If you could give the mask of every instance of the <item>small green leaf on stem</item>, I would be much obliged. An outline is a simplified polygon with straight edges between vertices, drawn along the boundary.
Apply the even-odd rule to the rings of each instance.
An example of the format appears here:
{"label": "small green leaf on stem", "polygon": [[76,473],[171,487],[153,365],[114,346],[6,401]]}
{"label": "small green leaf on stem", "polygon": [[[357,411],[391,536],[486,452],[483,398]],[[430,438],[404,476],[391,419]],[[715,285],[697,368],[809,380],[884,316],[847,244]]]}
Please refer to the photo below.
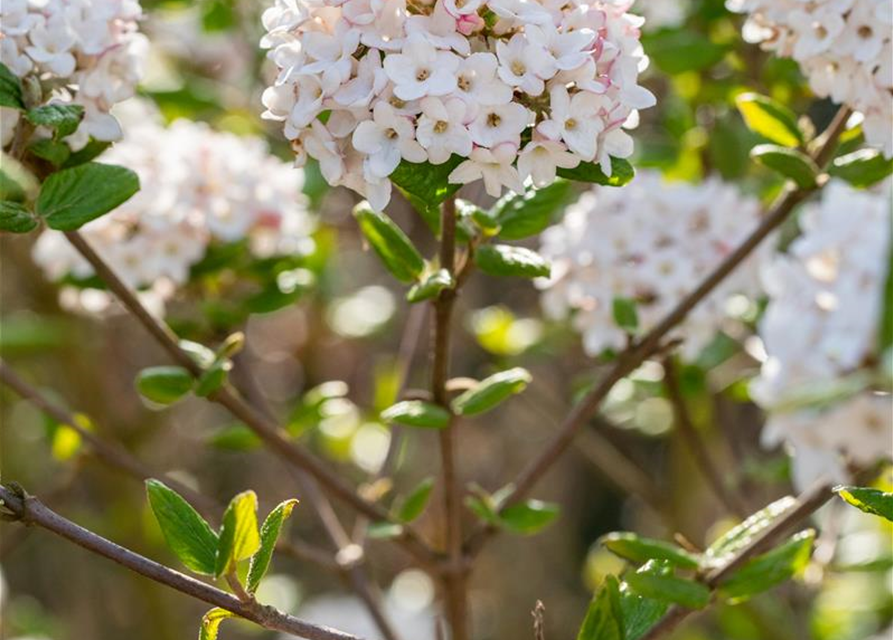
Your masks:
{"label": "small green leaf on stem", "polygon": [[885,158],[882,152],[876,149],[864,148],[837,158],[833,162],[828,171],[830,175],[844,180],[856,187],[861,188],[869,187],[881,181],[893,173],[893,158]]}
{"label": "small green leaf on stem", "polygon": [[498,233],[499,237],[511,240],[521,239],[538,234],[555,222],[573,194],[573,184],[566,180],[558,179],[553,183],[541,189],[531,189],[525,193],[517,194],[512,192],[500,199],[494,206],[488,217],[494,219],[496,227],[500,229]]}
{"label": "small green leaf on stem", "polygon": [[70,135],[76,131],[85,114],[83,105],[73,104],[48,104],[28,110],[26,116],[31,123],[37,126],[42,126],[52,129],[57,140]]}
{"label": "small green leaf on stem", "polygon": [[237,617],[233,613],[221,608],[214,608],[206,613],[203,618],[200,630],[199,640],[217,640],[220,626],[223,620]]}
{"label": "small green leaf on stem", "polygon": [[751,157],[759,164],[771,169],[794,182],[799,187],[803,189],[810,189],[816,187],[816,180],[820,170],[811,158],[798,150],[776,145],[766,144],[755,147],[751,152]]}
{"label": "small green leaf on stem", "polygon": [[383,213],[375,211],[364,201],[354,209],[354,214],[364,236],[389,271],[399,280],[403,282],[413,282],[422,274],[425,264],[422,257],[402,230],[388,217]]}
{"label": "small green leaf on stem", "polygon": [[802,571],[809,562],[815,537],[815,531],[807,530],[797,534],[780,546],[751,560],[736,572],[720,586],[721,595],[733,603],[740,602],[780,584],[786,581]]}
{"label": "small green leaf on stem", "polygon": [[415,400],[399,402],[384,410],[381,414],[381,419],[387,423],[394,423],[411,427],[433,429],[441,429],[448,426],[450,419],[450,415],[448,411],[436,404]]}
{"label": "small green leaf on stem", "polygon": [[238,563],[253,556],[260,547],[257,518],[257,495],[252,491],[246,491],[234,497],[225,511],[220,532],[215,567],[215,575],[219,577],[233,571]]}
{"label": "small green leaf on stem", "polygon": [[621,297],[614,297],[612,304],[612,312],[614,321],[618,327],[630,334],[637,333],[639,326],[639,322],[636,302],[633,299]]}
{"label": "small green leaf on stem", "polygon": [[21,204],[3,200],[0,204],[0,232],[18,233],[17,234],[30,232],[38,226],[38,220],[30,210]]}
{"label": "small green leaf on stem", "polygon": [[482,272],[490,275],[499,276],[532,278],[541,277],[549,277],[551,269],[547,260],[532,250],[521,247],[506,245],[485,245],[478,248],[474,257],[475,263]]}
{"label": "small green leaf on stem", "polygon": [[707,586],[699,582],[670,575],[653,575],[636,573],[625,576],[625,582],[633,592],[641,596],[669,603],[677,604],[690,609],[700,609],[706,607],[710,600],[711,592]]}
{"label": "small green leaf on stem", "polygon": [[641,537],[634,533],[622,532],[615,532],[604,536],[599,540],[605,547],[619,557],[641,564],[654,560],[662,560],[685,569],[696,569],[699,565],[699,558],[674,544],[645,537]]}
{"label": "small green leaf on stem", "polygon": [[630,163],[623,159],[611,157],[612,173],[608,177],[602,170],[600,164],[591,162],[585,162],[572,169],[559,168],[557,172],[558,177],[579,182],[591,183],[613,187],[620,187],[630,182],[635,177],[635,171]]}
{"label": "small green leaf on stem", "polygon": [[397,517],[401,522],[408,523],[413,521],[419,517],[424,511],[429,501],[434,485],[434,478],[430,477],[423,480],[401,503],[397,511]]}
{"label": "small green leaf on stem", "polygon": [[514,533],[524,535],[532,535],[537,533],[554,521],[560,512],[560,508],[557,504],[544,502],[539,500],[532,499],[506,507],[500,512],[498,518],[501,526]]}
{"label": "small green leaf on stem", "polygon": [[453,288],[454,281],[450,273],[445,269],[439,269],[421,282],[413,286],[408,292],[406,297],[408,302],[412,303],[416,303],[435,298],[440,294],[442,290]]}
{"label": "small green leaf on stem", "polygon": [[179,400],[192,390],[194,383],[192,375],[184,368],[177,366],[159,366],[144,369],[138,375],[136,381],[136,388],[143,397],[158,404],[169,405]]}
{"label": "small green leaf on stem", "polygon": [[745,547],[758,535],[773,523],[779,517],[794,507],[798,503],[793,496],[787,496],[772,503],[749,517],[743,522],[730,530],[719,538],[705,551],[702,564],[709,568],[721,565],[730,557]]}
{"label": "small green leaf on stem", "polygon": [[168,546],[177,556],[185,566],[197,573],[208,575],[215,575],[215,561],[218,543],[218,537],[208,524],[184,498],[158,480],[151,479],[146,482],[147,494],[151,508],[158,522]]}
{"label": "small green leaf on stem", "polygon": [[893,494],[872,488],[851,486],[837,486],[834,490],[844,501],[866,513],[882,517],[889,521],[893,521]]}
{"label": "small green leaf on stem", "polygon": [[69,231],[77,229],[88,222],[109,212],[129,199],[139,190],[139,179],[133,171],[123,167],[90,162],[70,169],[64,169],[49,176],[43,183],[36,204],[37,213],[45,219],[48,226],[56,230]]}
{"label": "small green leaf on stem", "polygon": [[615,576],[608,576],[601,589],[590,603],[588,610],[578,634],[577,640],[625,640],[625,629],[622,614],[620,599],[619,585]]}
{"label": "small green leaf on stem", "polygon": [[298,504],[298,500],[290,499],[281,503],[270,512],[260,529],[260,546],[257,552],[252,556],[245,587],[250,595],[255,593],[268,569],[282,528],[284,523],[290,516],[294,507]]}
{"label": "small green leaf on stem", "polygon": [[745,123],[751,130],[775,143],[788,147],[796,147],[804,143],[803,134],[798,126],[796,116],[790,109],[766,96],[753,93],[745,93],[736,97],[736,104],[744,119]]}
{"label": "small green leaf on stem", "polygon": [[528,371],[520,367],[516,367],[493,375],[481,381],[454,399],[451,406],[454,412],[461,415],[473,415],[485,412],[494,408],[510,397],[523,391],[531,381],[532,377]]}

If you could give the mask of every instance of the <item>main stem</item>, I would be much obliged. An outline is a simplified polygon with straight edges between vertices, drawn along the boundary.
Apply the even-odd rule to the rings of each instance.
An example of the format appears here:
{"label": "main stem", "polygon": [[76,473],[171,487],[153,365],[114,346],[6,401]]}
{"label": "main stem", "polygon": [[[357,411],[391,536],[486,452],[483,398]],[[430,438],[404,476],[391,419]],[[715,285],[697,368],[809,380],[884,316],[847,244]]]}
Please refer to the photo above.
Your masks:
{"label": "main stem", "polygon": [[[444,503],[446,547],[448,562],[442,574],[446,611],[452,634],[452,640],[469,640],[467,607],[466,578],[463,561],[461,515],[461,489],[456,467],[457,439],[457,424],[454,415],[446,428],[440,431],[440,441]],[[455,299],[455,289],[445,289],[434,302],[433,354],[431,384],[431,394],[434,402],[450,411],[447,383],[449,377],[451,320]],[[455,280],[456,209],[454,197],[449,197],[442,206],[440,258],[441,268],[446,269]]]}

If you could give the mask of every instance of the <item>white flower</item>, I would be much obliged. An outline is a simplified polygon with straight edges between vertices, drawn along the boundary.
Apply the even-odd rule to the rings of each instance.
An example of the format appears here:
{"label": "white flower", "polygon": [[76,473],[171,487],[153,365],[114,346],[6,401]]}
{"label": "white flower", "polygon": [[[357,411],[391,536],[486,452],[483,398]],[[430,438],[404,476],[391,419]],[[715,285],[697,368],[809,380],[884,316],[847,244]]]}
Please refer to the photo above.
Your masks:
{"label": "white flower", "polygon": [[529,142],[519,156],[517,165],[521,179],[531,178],[534,186],[539,188],[547,186],[555,181],[557,167],[569,169],[577,167],[581,159],[575,154],[568,152],[567,148],[559,142],[546,139],[541,139]]}
{"label": "white flower", "polygon": [[460,99],[454,98],[444,101],[438,98],[428,97],[421,101],[422,114],[419,119],[416,133],[418,142],[427,152],[429,161],[436,165],[446,162],[454,153],[466,157],[472,152],[472,140],[464,121],[467,109],[466,104]]}
{"label": "white flower", "polygon": [[455,72],[459,64],[459,59],[451,53],[437,50],[429,43],[419,36],[413,36],[408,40],[403,53],[388,55],[384,61],[384,68],[388,76],[395,83],[394,94],[402,100],[412,100],[428,96],[444,96],[455,90],[457,83]]}
{"label": "white flower", "polygon": [[605,127],[604,121],[598,117],[599,106],[599,96],[588,92],[580,92],[571,97],[565,87],[560,85],[552,89],[550,96],[550,119],[540,124],[537,130],[544,136],[553,140],[563,140],[571,151],[578,154],[583,160],[590,161],[594,159],[596,154],[598,136]]}
{"label": "white flower", "polygon": [[478,52],[461,61],[457,74],[457,94],[467,101],[470,105],[485,105],[508,104],[512,99],[512,89],[497,78],[498,59],[490,53]]}
{"label": "white flower", "polygon": [[392,173],[403,157],[411,162],[423,162],[427,156],[424,150],[414,138],[414,128],[412,122],[406,117],[398,115],[388,103],[379,102],[374,106],[373,119],[362,122],[358,125],[352,136],[353,146],[360,152],[368,154],[364,164],[367,180],[375,181],[385,178]]}
{"label": "white flower", "polygon": [[488,147],[493,147],[502,143],[511,143],[517,148],[520,143],[520,134],[528,126],[530,113],[524,106],[515,103],[508,104],[483,106],[478,110],[476,118],[468,127],[473,141],[478,145]]}
{"label": "white flower", "polygon": [[558,31],[554,25],[549,24],[541,26],[531,25],[525,29],[526,38],[536,49],[538,54],[543,60],[543,66],[549,78],[558,71],[566,71],[577,69],[591,59],[591,53],[588,49],[595,39],[596,35],[592,30],[585,28],[562,33]]}
{"label": "white flower", "polygon": [[544,91],[544,78],[548,78],[554,75],[554,67],[549,74],[546,67],[550,62],[540,49],[529,44],[527,38],[522,34],[515,34],[508,42],[498,41],[496,47],[500,65],[498,69],[499,76],[506,84],[519,88],[526,93],[532,96],[537,96]]}
{"label": "white flower", "polygon": [[460,164],[449,176],[449,182],[456,184],[467,184],[482,178],[487,192],[492,197],[500,197],[504,185],[517,193],[523,193],[524,187],[516,169],[512,164],[517,154],[517,147],[510,143],[502,143],[491,150],[481,147],[474,148],[470,155],[469,159]]}

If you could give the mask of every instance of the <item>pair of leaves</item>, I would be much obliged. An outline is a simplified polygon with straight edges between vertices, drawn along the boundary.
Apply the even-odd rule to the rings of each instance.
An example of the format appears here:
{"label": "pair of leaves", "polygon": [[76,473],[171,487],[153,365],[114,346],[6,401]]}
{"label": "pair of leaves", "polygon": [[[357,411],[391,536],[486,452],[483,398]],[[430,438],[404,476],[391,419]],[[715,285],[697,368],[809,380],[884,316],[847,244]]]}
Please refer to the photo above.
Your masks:
{"label": "pair of leaves", "polygon": [[477,487],[473,487],[473,493],[465,498],[465,505],[485,523],[521,535],[534,535],[553,522],[560,512],[560,507],[556,504],[533,499],[515,503],[503,508],[502,504],[507,496],[511,493],[512,485],[509,485],[491,495]]}
{"label": "pair of leaves", "polygon": [[216,353],[203,345],[189,341],[180,341],[179,346],[204,370],[197,379],[186,368],[178,366],[159,366],[146,368],[139,373],[136,380],[136,388],[141,395],[152,402],[162,405],[173,404],[192,392],[201,397],[211,396],[225,385],[233,365],[230,357],[239,351],[244,343],[244,335],[237,331],[226,339]]}

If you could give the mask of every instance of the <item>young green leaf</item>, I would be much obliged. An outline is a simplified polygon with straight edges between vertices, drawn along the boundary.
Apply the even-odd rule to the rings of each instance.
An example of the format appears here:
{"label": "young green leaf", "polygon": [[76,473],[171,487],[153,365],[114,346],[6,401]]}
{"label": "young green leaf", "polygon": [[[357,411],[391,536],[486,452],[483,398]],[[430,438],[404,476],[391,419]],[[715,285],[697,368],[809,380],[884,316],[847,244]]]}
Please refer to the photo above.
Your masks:
{"label": "young green leaf", "polygon": [[367,535],[370,539],[381,540],[396,538],[403,534],[404,529],[403,525],[384,521],[380,522],[370,523],[367,527]]}
{"label": "young green leaf", "polygon": [[503,509],[498,516],[500,525],[512,532],[523,535],[534,535],[550,524],[560,514],[560,508],[557,504],[544,502],[539,500],[533,499],[514,504]]}
{"label": "young green leaf", "polygon": [[385,214],[375,211],[364,202],[359,204],[353,211],[364,236],[389,271],[399,280],[403,282],[413,282],[421,275],[425,266],[423,259],[409,239],[397,225]]}
{"label": "young green leaf", "polygon": [[[626,633],[625,640],[638,640],[643,636],[662,618],[669,608],[668,603],[662,601],[644,597],[634,593],[625,582],[620,588],[620,608]],[[637,573],[647,575],[668,575],[673,572],[668,562],[650,561],[638,569]]]}
{"label": "young green leaf", "polygon": [[410,427],[434,429],[446,428],[450,420],[450,413],[442,407],[428,402],[413,400],[399,402],[384,410],[381,414],[381,419],[387,423],[394,423]]}
{"label": "young green leaf", "polygon": [[7,201],[0,201],[0,232],[21,233],[26,233],[31,231],[38,226],[38,220],[30,210],[24,206],[18,203]]}
{"label": "young green leaf", "polygon": [[782,583],[799,573],[809,562],[815,537],[815,531],[809,530],[799,533],[780,546],[751,560],[736,572],[720,586],[721,595],[734,603],[742,601]]}
{"label": "young green leaf", "polygon": [[4,64],[0,63],[0,107],[7,107],[15,109],[23,110],[25,106],[24,104],[22,87],[20,79]]}
{"label": "young green leaf", "polygon": [[50,175],[42,185],[37,201],[37,213],[45,219],[48,226],[57,230],[68,231],[77,229],[86,223],[107,213],[126,201],[139,190],[139,179],[134,172],[123,167],[90,162],[70,169],[65,169]]}
{"label": "young green leaf", "polygon": [[246,491],[239,494],[232,499],[224,514],[219,536],[215,568],[215,576],[220,577],[235,569],[238,562],[249,558],[257,552],[260,547],[257,518],[257,495],[252,491]]}
{"label": "young green leaf", "polygon": [[454,154],[446,163],[439,165],[433,165],[427,162],[423,163],[413,163],[403,160],[389,177],[391,181],[413,206],[433,231],[439,235],[440,222],[439,207],[448,197],[456,192],[461,185],[449,183],[448,176],[464,159]]}
{"label": "young green leaf", "polygon": [[454,287],[454,281],[450,273],[445,269],[440,269],[429,276],[423,281],[413,286],[407,294],[406,298],[409,303],[416,303],[435,298],[439,295],[441,291]]}
{"label": "young green leaf", "polygon": [[893,522],[893,493],[889,493],[873,488],[850,486],[837,486],[835,491],[844,501],[866,513],[882,517]]}
{"label": "young green leaf", "polygon": [[590,603],[588,610],[578,634],[577,640],[625,640],[625,628],[621,609],[619,585],[615,576],[608,576],[601,589]]}
{"label": "young green leaf", "polygon": [[611,157],[612,174],[608,177],[602,170],[599,163],[585,162],[572,169],[558,168],[557,176],[573,181],[598,184],[603,186],[620,187],[630,182],[635,177],[635,171],[630,163],[623,159]]}
{"label": "young green leaf", "polygon": [[212,366],[202,373],[195,385],[194,391],[197,396],[202,397],[207,397],[219,390],[226,383],[229,373],[232,368],[232,362],[227,359],[216,360]]}
{"label": "young green leaf", "polygon": [[76,131],[84,116],[84,106],[75,104],[48,104],[31,109],[26,112],[26,117],[32,124],[49,128],[53,130],[56,138],[60,139],[70,135]]}
{"label": "young green leaf", "polygon": [[158,480],[151,479],[146,482],[148,500],[168,545],[186,567],[197,573],[214,576],[218,537],[208,524],[184,498]]}
{"label": "young green leaf", "polygon": [[199,640],[217,640],[220,626],[223,620],[237,617],[233,613],[221,608],[214,608],[206,613],[203,618],[200,630]]}
{"label": "young green leaf", "polygon": [[612,311],[614,322],[622,329],[628,333],[633,334],[638,330],[639,324],[637,306],[635,301],[629,298],[619,297],[614,297],[612,304]]}
{"label": "young green leaf", "polygon": [[434,485],[434,478],[430,477],[422,481],[402,502],[397,512],[397,517],[401,522],[408,523],[413,521],[419,517],[424,511],[429,501]]}
{"label": "young green leaf", "polygon": [[625,576],[625,581],[631,590],[641,596],[669,603],[677,604],[690,609],[700,609],[706,607],[710,600],[711,592],[707,586],[701,583],[671,575],[653,575],[636,573]]}
{"label": "young green leaf", "polygon": [[525,369],[516,367],[493,375],[481,381],[454,399],[451,406],[454,412],[461,415],[473,415],[485,412],[494,408],[511,396],[522,392],[532,380],[530,373]]}
{"label": "young green leaf", "polygon": [[246,584],[246,590],[251,594],[255,593],[268,569],[284,522],[289,518],[293,509],[298,503],[294,498],[281,503],[270,512],[260,529],[260,546],[257,552],[251,557]]}
{"label": "young green leaf", "polygon": [[482,245],[475,253],[474,257],[475,263],[481,271],[490,275],[501,276],[533,278],[538,277],[548,277],[551,270],[547,260],[532,250],[521,247],[506,245]]}
{"label": "young green leaf", "polygon": [[158,404],[169,405],[179,400],[192,390],[194,383],[193,376],[185,369],[178,366],[160,366],[143,369],[138,375],[136,381],[136,387],[139,393],[147,399]]}
{"label": "young green leaf", "polygon": [[794,182],[799,188],[810,189],[816,186],[816,179],[820,171],[813,160],[798,150],[770,144],[756,146],[751,152],[751,157],[759,164],[771,169]]}
{"label": "young green leaf", "polygon": [[837,158],[833,162],[828,171],[830,175],[844,180],[856,187],[862,188],[869,187],[881,181],[893,173],[893,158],[888,159],[884,157],[883,153],[875,149],[865,148]]}
{"label": "young green leaf", "polygon": [[772,503],[749,517],[743,522],[730,530],[715,541],[705,552],[702,564],[709,568],[723,564],[727,558],[746,546],[758,535],[767,528],[779,517],[797,505],[797,500],[789,495]]}
{"label": "young green leaf", "polygon": [[523,194],[509,193],[495,204],[488,217],[492,218],[500,229],[498,233],[499,237],[511,240],[523,239],[538,234],[555,222],[570,199],[574,191],[572,183],[566,180],[558,179],[553,183],[541,189],[532,189]]}
{"label": "young green leaf", "polygon": [[646,563],[652,560],[661,560],[682,568],[695,569],[699,566],[699,558],[674,544],[649,538],[641,537],[634,533],[616,532],[603,536],[600,540],[601,544],[616,555],[636,563]]}
{"label": "young green leaf", "polygon": [[798,125],[796,116],[790,109],[768,97],[754,93],[745,93],[738,96],[735,101],[738,109],[742,115],[748,128],[775,143],[788,147],[796,147],[804,143],[804,137]]}
{"label": "young green leaf", "polygon": [[482,230],[489,236],[495,235],[499,230],[499,225],[491,210],[487,211],[468,201],[457,198],[455,201],[457,214],[460,220],[471,220]]}

